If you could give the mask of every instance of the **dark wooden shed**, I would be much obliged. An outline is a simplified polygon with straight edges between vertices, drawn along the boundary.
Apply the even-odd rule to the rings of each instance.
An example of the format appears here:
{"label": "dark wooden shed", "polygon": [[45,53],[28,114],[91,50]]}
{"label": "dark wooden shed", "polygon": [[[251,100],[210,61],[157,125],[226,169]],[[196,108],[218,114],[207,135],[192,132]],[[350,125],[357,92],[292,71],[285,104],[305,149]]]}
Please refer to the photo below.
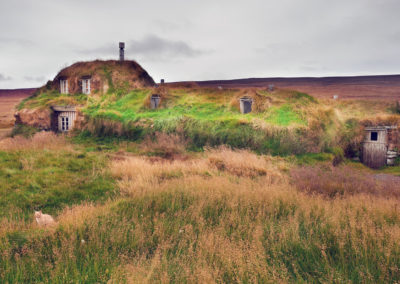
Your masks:
{"label": "dark wooden shed", "polygon": [[379,168],[387,165],[388,161],[388,154],[391,158],[394,146],[398,142],[393,140],[397,137],[397,126],[374,126],[372,127],[365,127],[365,136],[363,144],[362,153],[362,162],[369,167],[374,168]]}

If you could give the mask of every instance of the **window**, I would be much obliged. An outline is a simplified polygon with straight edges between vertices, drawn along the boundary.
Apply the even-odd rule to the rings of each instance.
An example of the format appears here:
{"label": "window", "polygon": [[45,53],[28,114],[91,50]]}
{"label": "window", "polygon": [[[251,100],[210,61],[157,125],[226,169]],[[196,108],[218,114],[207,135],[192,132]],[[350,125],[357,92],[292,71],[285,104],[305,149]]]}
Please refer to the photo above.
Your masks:
{"label": "window", "polygon": [[82,93],[85,94],[90,94],[90,79],[82,79]]}
{"label": "window", "polygon": [[69,129],[69,118],[67,117],[65,117],[65,131],[68,131]]}
{"label": "window", "polygon": [[371,141],[378,141],[378,132],[371,132]]}
{"label": "window", "polygon": [[61,124],[62,122],[61,129],[63,131],[68,131],[69,129],[69,118],[67,117],[61,117]]}
{"label": "window", "polygon": [[60,80],[60,92],[63,94],[68,94],[68,81],[63,79],[64,80]]}

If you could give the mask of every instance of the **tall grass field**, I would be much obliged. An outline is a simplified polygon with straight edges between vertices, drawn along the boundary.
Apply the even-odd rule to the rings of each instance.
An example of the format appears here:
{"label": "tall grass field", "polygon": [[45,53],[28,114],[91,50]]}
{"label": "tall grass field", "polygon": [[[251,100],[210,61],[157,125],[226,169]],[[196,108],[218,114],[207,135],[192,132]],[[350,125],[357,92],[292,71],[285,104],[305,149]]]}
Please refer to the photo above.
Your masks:
{"label": "tall grass field", "polygon": [[[16,127],[9,136],[0,140],[0,283],[304,283],[400,283],[400,165],[374,170],[368,169],[353,158],[359,154],[363,126],[399,121],[399,115],[394,114],[390,104],[380,102],[319,100],[297,91],[235,90],[169,88],[160,91],[161,99],[160,109],[149,109],[149,100],[155,89],[143,89],[124,94],[118,90],[102,95],[63,95],[47,92],[37,94],[21,102],[20,109],[43,109],[55,105],[78,105],[84,120],[71,134],[56,134],[24,126]],[[239,112],[238,99],[243,96],[253,97],[253,112],[244,115]],[[38,210],[55,218],[55,224],[39,227],[33,213]]]}
{"label": "tall grass field", "polygon": [[[246,150],[234,150],[228,147],[207,148],[202,152],[187,152],[187,143],[176,136],[158,135],[155,140],[147,139],[140,143],[119,141],[100,141],[80,138],[72,138],[41,132],[31,138],[15,137],[0,141],[2,211],[0,217],[0,278],[2,283],[84,283],[221,282],[225,283],[286,282],[357,282],[377,283],[400,281],[400,246],[399,183],[382,183],[373,179],[370,170],[349,162],[339,167],[331,167],[332,156],[304,158],[299,156],[277,157],[262,155]],[[33,212],[40,209],[56,218],[56,225],[49,227],[39,227],[34,220]],[[400,176],[399,166],[390,170]]]}

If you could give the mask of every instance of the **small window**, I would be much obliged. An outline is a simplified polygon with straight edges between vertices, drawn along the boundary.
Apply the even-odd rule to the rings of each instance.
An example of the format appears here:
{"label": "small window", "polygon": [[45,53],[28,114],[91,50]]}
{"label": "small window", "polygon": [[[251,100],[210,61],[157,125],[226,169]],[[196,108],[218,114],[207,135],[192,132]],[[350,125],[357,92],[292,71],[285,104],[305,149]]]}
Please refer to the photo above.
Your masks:
{"label": "small window", "polygon": [[65,131],[68,131],[69,129],[69,118],[67,117],[65,117]]}
{"label": "small window", "polygon": [[63,94],[68,94],[68,81],[66,80],[60,80],[60,92]]}
{"label": "small window", "polygon": [[90,94],[90,90],[91,92],[90,87],[91,87],[90,84],[90,79],[82,79],[82,93],[85,94]]}
{"label": "small window", "polygon": [[371,132],[371,141],[378,141],[378,132]]}

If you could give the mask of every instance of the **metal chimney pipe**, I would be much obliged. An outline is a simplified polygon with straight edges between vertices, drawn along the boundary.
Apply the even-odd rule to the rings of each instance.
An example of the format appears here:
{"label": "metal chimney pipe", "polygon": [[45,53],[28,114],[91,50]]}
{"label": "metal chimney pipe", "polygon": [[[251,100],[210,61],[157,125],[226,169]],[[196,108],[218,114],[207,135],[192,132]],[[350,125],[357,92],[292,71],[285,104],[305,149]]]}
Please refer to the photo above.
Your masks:
{"label": "metal chimney pipe", "polygon": [[124,61],[124,53],[125,43],[123,42],[119,42],[119,59],[120,61]]}

